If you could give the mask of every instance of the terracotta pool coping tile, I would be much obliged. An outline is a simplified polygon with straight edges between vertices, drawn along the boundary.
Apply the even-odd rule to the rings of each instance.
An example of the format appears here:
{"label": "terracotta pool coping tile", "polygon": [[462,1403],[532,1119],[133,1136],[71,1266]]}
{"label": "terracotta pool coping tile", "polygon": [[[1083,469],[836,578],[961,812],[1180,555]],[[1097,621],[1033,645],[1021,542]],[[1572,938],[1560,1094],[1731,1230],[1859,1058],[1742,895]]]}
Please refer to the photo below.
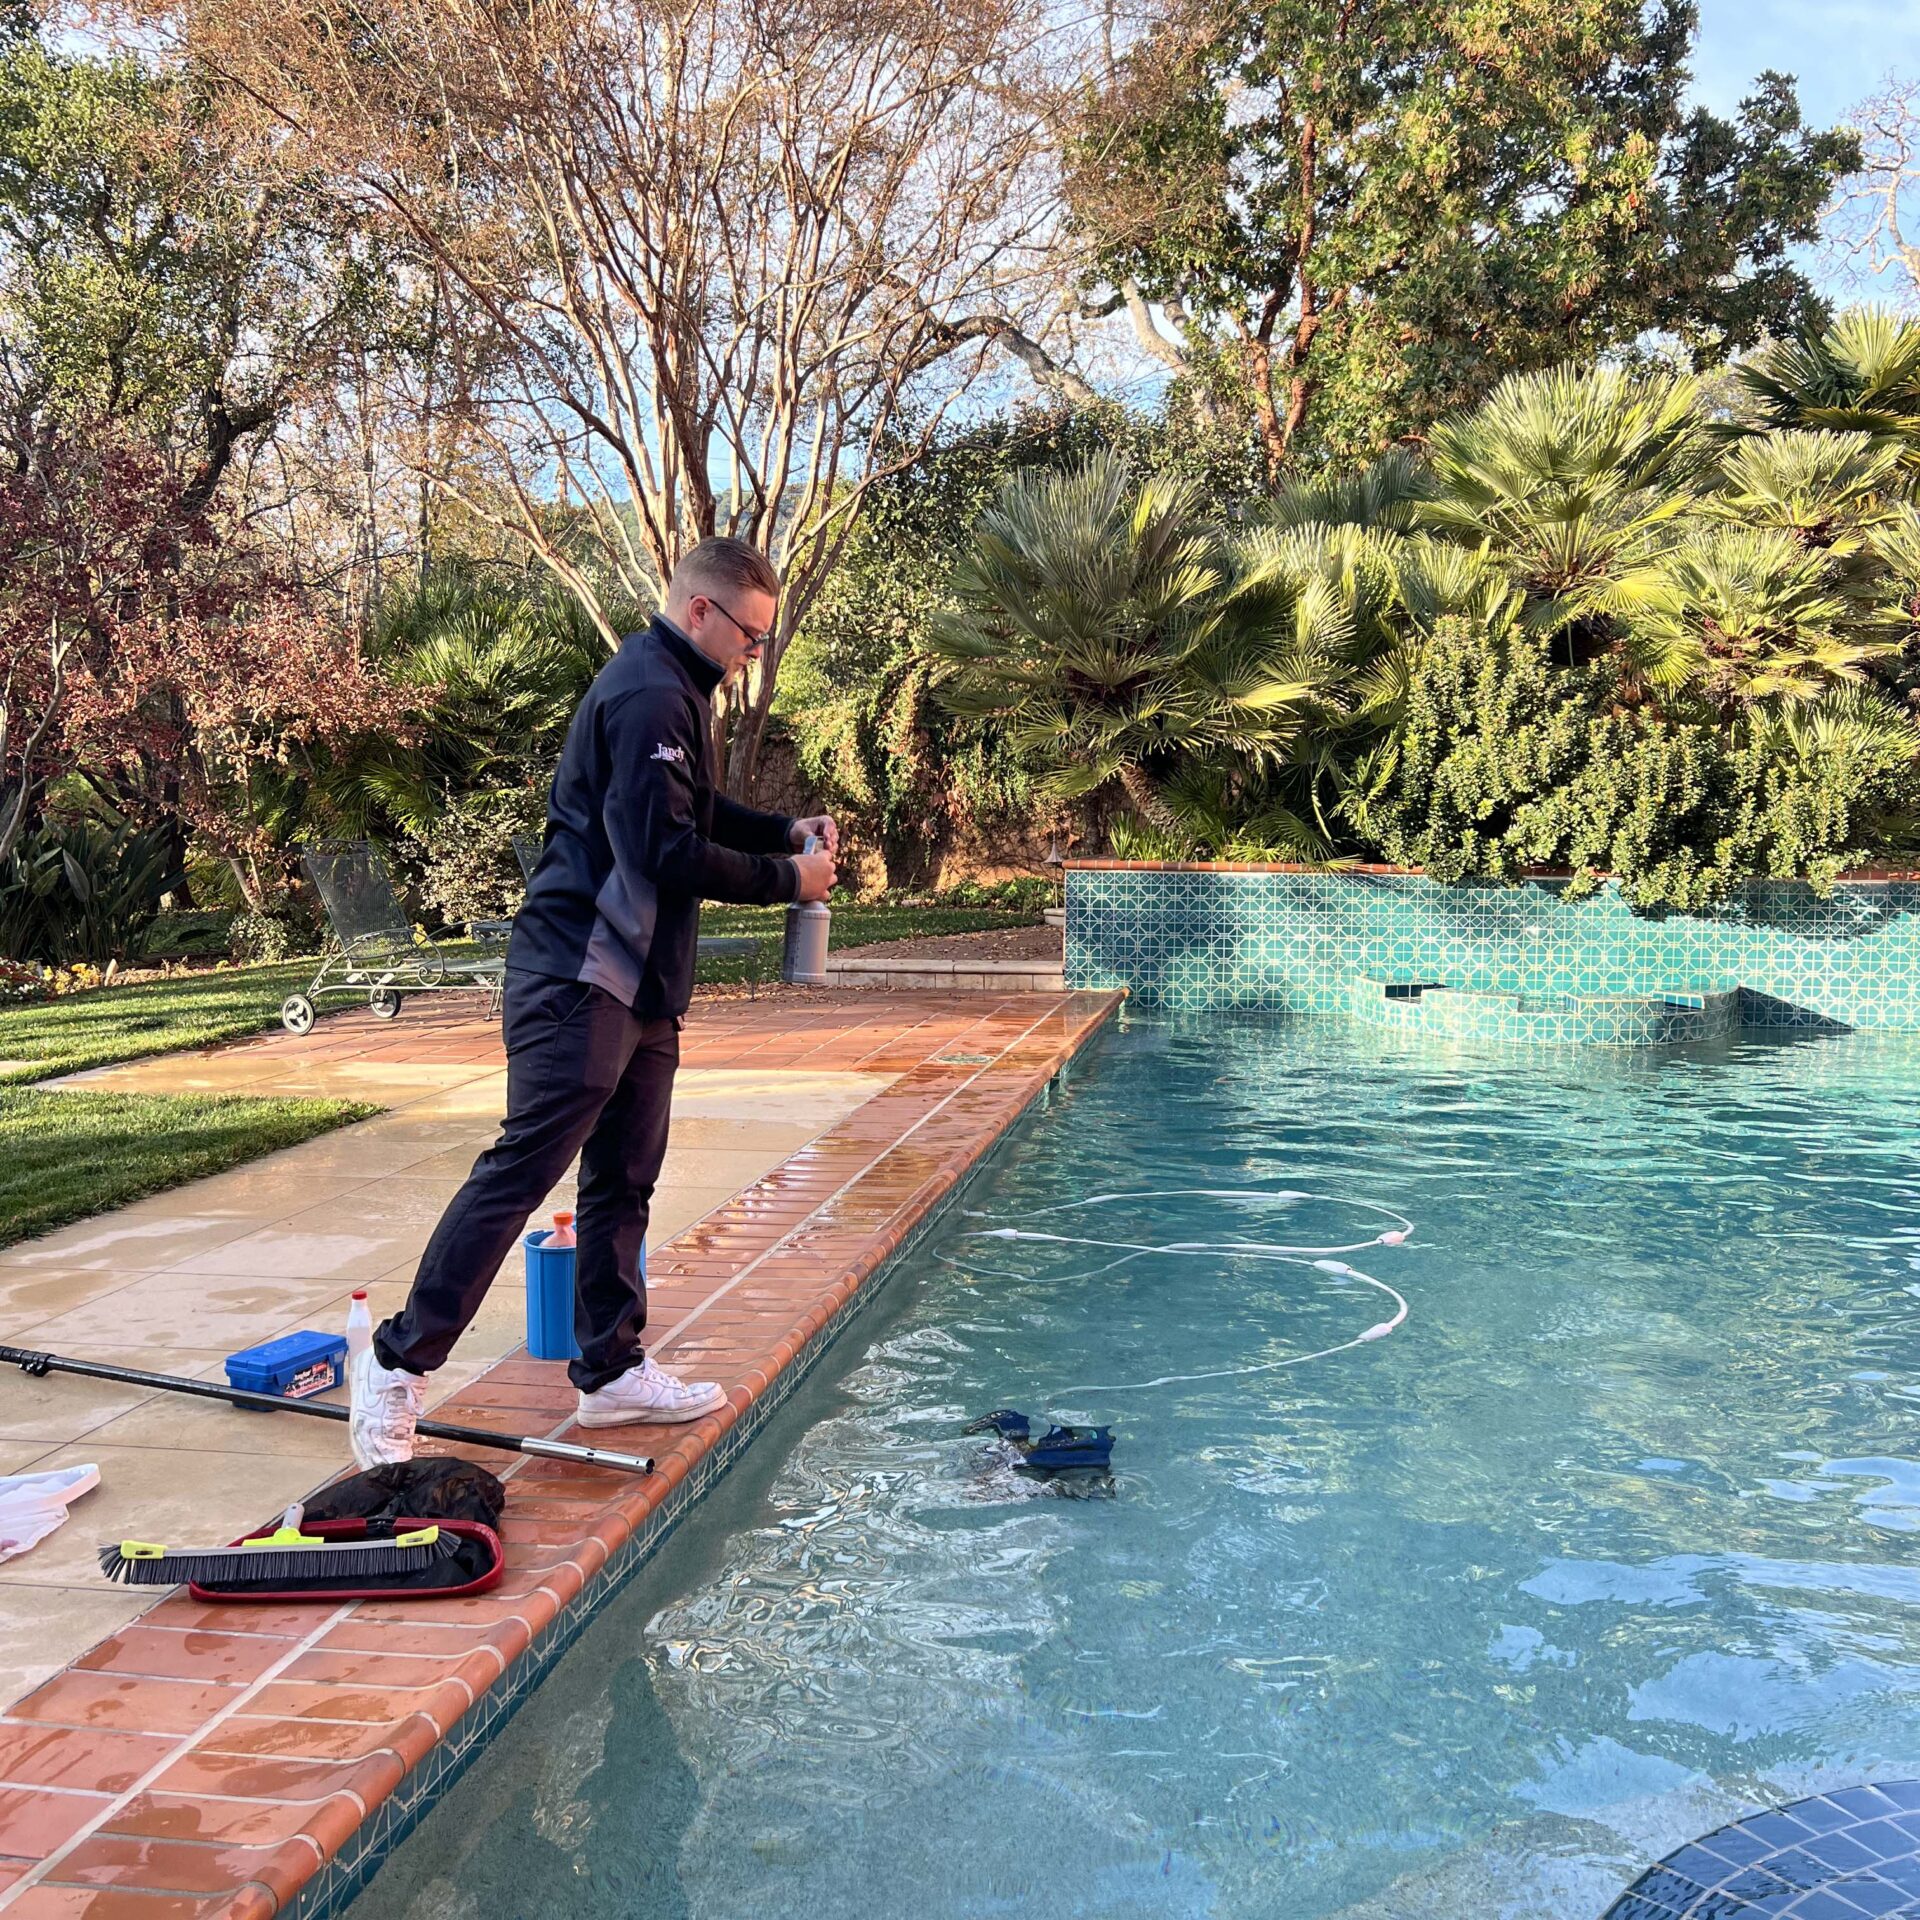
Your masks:
{"label": "terracotta pool coping tile", "polygon": [[195,1920],[218,1914],[222,1920],[270,1920],[280,1905],[268,1887],[236,1887],[231,1893],[209,1897],[164,1896],[129,1890],[44,1883],[18,1890],[5,1910],[16,1920]]}
{"label": "terracotta pool coping tile", "polygon": [[283,1656],[290,1642],[282,1639],[197,1629],[182,1630],[154,1626],[150,1614],[117,1631],[72,1663],[75,1670],[175,1679],[194,1679],[243,1684],[252,1680]]}
{"label": "terracotta pool coping tile", "polygon": [[304,1833],[271,1846],[250,1846],[234,1843],[198,1843],[132,1835],[97,1833],[61,1860],[52,1878],[56,1884],[115,1888],[120,1890],[208,1898],[254,1882],[267,1888],[278,1903],[285,1904],[321,1863],[320,1847]]}
{"label": "terracotta pool coping tile", "polygon": [[370,1787],[382,1798],[403,1777],[404,1769],[397,1755],[373,1755],[346,1761],[219,1753],[196,1747],[176,1756],[154,1780],[150,1791],[190,1796],[298,1801],[316,1805],[351,1790],[371,1805]]}
{"label": "terracotta pool coping tile", "polygon": [[293,1685],[384,1689],[429,1687],[457,1679],[472,1692],[483,1691],[508,1664],[500,1649],[483,1644],[457,1652],[430,1654],[317,1648],[300,1656],[281,1675],[282,1684]]}
{"label": "terracotta pool coping tile", "polygon": [[420,1724],[430,1730],[417,1755],[407,1755],[400,1736],[412,1721],[367,1723],[347,1720],[332,1721],[237,1715],[230,1717],[199,1743],[193,1751],[210,1756],[266,1760],[357,1762],[368,1758],[390,1746],[411,1764],[428,1750],[436,1736],[423,1717]]}
{"label": "terracotta pool coping tile", "polygon": [[182,1735],[193,1731],[234,1701],[243,1689],[236,1683],[211,1683],[86,1670],[76,1666],[60,1673],[20,1699],[7,1711],[10,1720],[80,1728],[114,1728],[126,1731]]}
{"label": "terracotta pool coping tile", "polygon": [[250,1605],[243,1608],[195,1601],[182,1588],[139,1617],[141,1626],[188,1630],[206,1630],[275,1638],[285,1642],[297,1641],[311,1631],[315,1623],[313,1605]]}
{"label": "terracotta pool coping tile", "polygon": [[82,1731],[0,1719],[0,1785],[70,1789],[111,1794],[124,1791],[177,1746],[178,1736],[92,1729]]}
{"label": "terracotta pool coping tile", "polygon": [[304,1832],[318,1836],[323,1826],[346,1836],[365,1817],[366,1803],[357,1793],[340,1790],[320,1801],[229,1798],[152,1789],[139,1795],[105,1819],[100,1829],[103,1834],[152,1839],[229,1842],[255,1845],[280,1843]]}
{"label": "terracotta pool coping tile", "polygon": [[[848,1305],[1118,1001],[1117,995],[1021,994],[962,1009],[934,994],[844,996],[866,1004],[745,1007],[689,1039],[688,1065],[740,1061],[825,1071],[882,1059],[895,1078],[849,1116],[652,1255],[655,1345],[709,1367],[727,1391],[721,1411],[687,1427],[622,1429],[608,1444],[657,1456],[649,1481],[618,1481],[600,1470],[529,1458],[513,1467],[506,1576],[492,1592],[458,1600],[362,1602],[329,1621],[309,1607],[219,1608],[171,1596],[44,1685],[0,1722],[0,1791],[0,1855],[7,1809],[66,1798],[86,1810],[76,1818],[22,1814],[21,1874],[31,1883],[33,1846],[61,1848],[40,1884],[10,1884],[0,1862],[0,1905],[25,1919],[84,1911],[94,1920],[219,1912],[223,1920],[265,1920],[289,1901],[610,1561]],[[574,1402],[563,1368],[517,1352],[449,1398],[446,1416],[500,1431],[563,1427]],[[482,1450],[434,1445],[430,1451],[500,1463]],[[427,1043],[434,1059],[453,1054],[452,1040]],[[394,1062],[422,1058],[389,1039]]]}
{"label": "terracotta pool coping tile", "polygon": [[38,1859],[64,1843],[112,1804],[111,1795],[84,1793],[52,1793],[30,1787],[0,1787],[0,1855]]}
{"label": "terracotta pool coping tile", "polygon": [[425,1715],[444,1731],[473,1702],[474,1690],[458,1680],[439,1673],[425,1685],[375,1684],[278,1680],[261,1691],[250,1704],[259,1717],[306,1724],[352,1722],[383,1728],[413,1713]]}

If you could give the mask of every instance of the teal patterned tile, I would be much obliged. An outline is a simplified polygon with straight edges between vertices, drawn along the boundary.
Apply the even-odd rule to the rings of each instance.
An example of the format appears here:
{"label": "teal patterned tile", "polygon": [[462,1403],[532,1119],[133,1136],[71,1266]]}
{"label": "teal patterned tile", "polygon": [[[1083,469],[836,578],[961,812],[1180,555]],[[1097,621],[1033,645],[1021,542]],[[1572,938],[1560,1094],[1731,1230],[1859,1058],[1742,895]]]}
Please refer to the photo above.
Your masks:
{"label": "teal patterned tile", "polygon": [[[1239,873],[1073,869],[1067,875],[1067,973],[1074,987],[1128,986],[1143,1003],[1183,1008],[1254,1006],[1317,1013],[1345,1011],[1352,978],[1444,980],[1459,991],[1616,1003],[1679,991],[1699,996],[1740,996],[1725,1018],[1766,1025],[1920,1030],[1920,882],[1844,883],[1825,901],[1800,882],[1755,882],[1715,913],[1634,914],[1612,886],[1577,902],[1564,898],[1564,882],[1446,887],[1418,875]],[[1691,1023],[1670,1013],[1542,1004],[1526,1014],[1535,1036],[1674,1035]]]}

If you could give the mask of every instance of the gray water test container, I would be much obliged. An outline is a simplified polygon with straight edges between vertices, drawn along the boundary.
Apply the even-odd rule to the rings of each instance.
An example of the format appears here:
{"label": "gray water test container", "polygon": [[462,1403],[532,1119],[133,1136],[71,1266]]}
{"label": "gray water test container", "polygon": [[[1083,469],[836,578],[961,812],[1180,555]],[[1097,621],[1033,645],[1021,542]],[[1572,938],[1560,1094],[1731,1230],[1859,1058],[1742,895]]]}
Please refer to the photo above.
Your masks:
{"label": "gray water test container", "polygon": [[781,974],[782,980],[788,983],[826,985],[826,964],[829,946],[831,912],[823,902],[793,903],[787,908]]}

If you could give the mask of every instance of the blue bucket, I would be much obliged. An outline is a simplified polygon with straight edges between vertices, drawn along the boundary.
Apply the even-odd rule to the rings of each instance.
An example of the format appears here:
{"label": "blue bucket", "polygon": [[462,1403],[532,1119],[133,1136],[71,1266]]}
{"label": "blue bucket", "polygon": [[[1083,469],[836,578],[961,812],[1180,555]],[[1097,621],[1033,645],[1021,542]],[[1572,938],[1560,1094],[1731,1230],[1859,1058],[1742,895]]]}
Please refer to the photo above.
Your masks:
{"label": "blue bucket", "polygon": [[[531,1357],[546,1360],[572,1360],[581,1357],[574,1331],[575,1282],[575,1247],[548,1248],[551,1227],[529,1232],[524,1239],[528,1352]],[[644,1282],[646,1265],[644,1245],[639,1256],[640,1277]]]}

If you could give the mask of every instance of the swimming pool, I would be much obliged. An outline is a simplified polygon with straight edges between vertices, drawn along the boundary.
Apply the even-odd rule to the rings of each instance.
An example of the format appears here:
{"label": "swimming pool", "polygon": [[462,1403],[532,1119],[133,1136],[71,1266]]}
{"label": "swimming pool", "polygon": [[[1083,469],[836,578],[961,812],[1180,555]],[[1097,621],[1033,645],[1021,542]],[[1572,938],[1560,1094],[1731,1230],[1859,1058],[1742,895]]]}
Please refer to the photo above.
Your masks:
{"label": "swimming pool", "polygon": [[[1920,1046],[1891,1038],[1746,1036],[1649,1053],[1497,1051],[1328,1024],[1164,1017],[1111,1032],[993,1162],[865,1319],[370,1885],[355,1920],[569,1913],[633,1916],[1231,1916],[1235,1920],[1588,1920],[1649,1860],[1743,1807],[1920,1767],[1920,1450],[1913,1441],[1920,1285]],[[1002,1404],[1116,1426],[1113,1497],[1065,1498],[959,1427]],[[1407,1215],[1407,1242],[1336,1256],[1405,1294],[1412,1313],[1396,1333],[1304,1365],[1276,1364],[1349,1341],[1393,1311],[1378,1291],[1273,1251],[1369,1240]]]}

